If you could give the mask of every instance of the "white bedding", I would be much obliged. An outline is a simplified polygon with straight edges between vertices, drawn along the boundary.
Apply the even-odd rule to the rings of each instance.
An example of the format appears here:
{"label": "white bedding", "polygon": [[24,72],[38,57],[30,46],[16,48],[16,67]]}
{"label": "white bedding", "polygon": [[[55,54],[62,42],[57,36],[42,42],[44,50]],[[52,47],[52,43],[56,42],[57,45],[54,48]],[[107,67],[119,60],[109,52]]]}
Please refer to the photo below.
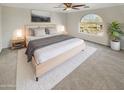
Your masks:
{"label": "white bedding", "polygon": [[52,58],[65,52],[71,49],[80,45],[83,45],[81,46],[85,49],[86,46],[84,40],[78,38],[74,38],[72,39],[66,40],[58,43],[47,46],[43,48],[41,48],[35,51],[34,53],[35,59],[37,63],[38,64],[43,63]]}

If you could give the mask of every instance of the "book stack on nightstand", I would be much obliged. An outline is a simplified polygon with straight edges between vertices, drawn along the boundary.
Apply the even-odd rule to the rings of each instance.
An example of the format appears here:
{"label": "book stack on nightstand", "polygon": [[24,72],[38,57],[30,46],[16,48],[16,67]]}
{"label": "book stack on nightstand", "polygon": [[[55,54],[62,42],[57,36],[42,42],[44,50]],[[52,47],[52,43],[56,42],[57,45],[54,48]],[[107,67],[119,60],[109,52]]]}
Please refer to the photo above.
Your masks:
{"label": "book stack on nightstand", "polygon": [[12,49],[18,49],[26,47],[25,46],[25,39],[14,39],[16,40],[11,40],[12,45]]}

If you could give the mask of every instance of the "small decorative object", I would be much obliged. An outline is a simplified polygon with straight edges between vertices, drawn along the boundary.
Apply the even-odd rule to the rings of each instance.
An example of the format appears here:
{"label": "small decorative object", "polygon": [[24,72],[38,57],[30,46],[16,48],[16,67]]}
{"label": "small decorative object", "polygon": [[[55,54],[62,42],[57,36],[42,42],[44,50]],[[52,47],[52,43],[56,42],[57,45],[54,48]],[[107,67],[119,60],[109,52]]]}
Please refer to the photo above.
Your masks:
{"label": "small decorative object", "polygon": [[51,21],[50,14],[49,12],[44,11],[32,10],[31,13],[31,22],[50,22]]}
{"label": "small decorative object", "polygon": [[120,36],[124,34],[121,29],[120,27],[120,23],[119,23],[115,21],[113,21],[110,25],[109,30],[108,28],[110,38],[111,40],[110,44],[112,49],[114,50],[118,50],[119,52],[120,48]]}

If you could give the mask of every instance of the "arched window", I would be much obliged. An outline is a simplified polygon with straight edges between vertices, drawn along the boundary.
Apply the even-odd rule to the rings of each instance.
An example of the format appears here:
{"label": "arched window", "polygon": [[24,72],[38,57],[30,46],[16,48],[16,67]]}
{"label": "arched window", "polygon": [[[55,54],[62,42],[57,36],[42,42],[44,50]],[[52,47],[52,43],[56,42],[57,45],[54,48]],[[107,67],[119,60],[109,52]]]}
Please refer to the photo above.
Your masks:
{"label": "arched window", "polygon": [[99,35],[99,34],[103,33],[103,21],[101,17],[95,14],[89,14],[83,17],[82,18],[80,22],[80,32],[86,33]]}

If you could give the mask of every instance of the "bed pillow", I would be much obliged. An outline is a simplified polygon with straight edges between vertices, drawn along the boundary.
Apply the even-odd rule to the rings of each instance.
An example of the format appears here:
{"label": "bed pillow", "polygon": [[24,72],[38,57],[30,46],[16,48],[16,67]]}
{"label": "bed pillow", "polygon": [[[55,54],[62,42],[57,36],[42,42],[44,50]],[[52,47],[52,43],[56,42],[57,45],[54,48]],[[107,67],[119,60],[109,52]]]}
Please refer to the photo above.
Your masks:
{"label": "bed pillow", "polygon": [[57,32],[56,28],[49,28],[49,33],[52,34],[57,34]]}
{"label": "bed pillow", "polygon": [[42,36],[46,35],[45,30],[45,28],[37,28],[35,29],[34,30],[35,36]]}
{"label": "bed pillow", "polygon": [[34,29],[30,28],[29,29],[29,36],[35,36]]}

